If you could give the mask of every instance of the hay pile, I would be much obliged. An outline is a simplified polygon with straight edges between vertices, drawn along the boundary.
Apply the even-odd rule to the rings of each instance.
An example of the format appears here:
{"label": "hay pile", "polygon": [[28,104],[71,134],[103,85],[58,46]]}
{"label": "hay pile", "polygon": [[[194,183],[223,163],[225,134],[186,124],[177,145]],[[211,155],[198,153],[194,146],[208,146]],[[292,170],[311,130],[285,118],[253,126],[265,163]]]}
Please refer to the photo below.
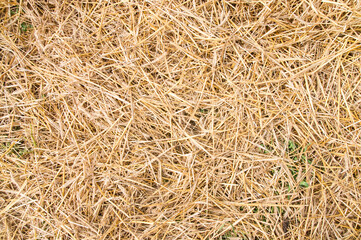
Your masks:
{"label": "hay pile", "polygon": [[3,0],[0,5],[0,239],[267,239],[358,239],[361,235],[361,106],[361,4],[357,1],[335,0],[283,0],[237,1],[165,0],[153,1]]}

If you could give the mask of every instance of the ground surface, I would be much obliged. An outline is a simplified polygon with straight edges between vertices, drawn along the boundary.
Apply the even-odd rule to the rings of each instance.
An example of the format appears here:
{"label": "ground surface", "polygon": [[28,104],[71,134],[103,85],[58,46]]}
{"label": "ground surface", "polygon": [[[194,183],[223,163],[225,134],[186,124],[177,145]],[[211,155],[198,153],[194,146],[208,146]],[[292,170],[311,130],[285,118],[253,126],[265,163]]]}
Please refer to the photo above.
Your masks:
{"label": "ground surface", "polygon": [[299,239],[361,239],[361,140],[361,80],[361,6],[357,1],[323,0],[197,1],[152,1],[2,0],[0,7],[0,239]]}

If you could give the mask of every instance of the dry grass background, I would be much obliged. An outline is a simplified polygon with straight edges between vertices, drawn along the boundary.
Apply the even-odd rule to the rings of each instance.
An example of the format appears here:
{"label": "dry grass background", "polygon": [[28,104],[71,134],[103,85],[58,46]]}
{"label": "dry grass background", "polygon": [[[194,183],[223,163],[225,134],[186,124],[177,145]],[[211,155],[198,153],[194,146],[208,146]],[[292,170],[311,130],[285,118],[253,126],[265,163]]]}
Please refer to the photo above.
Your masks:
{"label": "dry grass background", "polygon": [[341,0],[268,0],[250,1],[194,0],[122,1],[34,0],[4,1],[0,2],[0,145],[0,239],[357,239],[361,237],[361,128],[361,51],[361,2]]}

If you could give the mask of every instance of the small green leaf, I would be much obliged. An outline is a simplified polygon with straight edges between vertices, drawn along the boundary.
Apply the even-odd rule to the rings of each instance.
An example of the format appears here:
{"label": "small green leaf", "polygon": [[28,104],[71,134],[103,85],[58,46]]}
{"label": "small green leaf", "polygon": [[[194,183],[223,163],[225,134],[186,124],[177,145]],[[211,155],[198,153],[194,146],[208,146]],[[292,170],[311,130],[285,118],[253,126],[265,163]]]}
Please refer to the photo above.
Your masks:
{"label": "small green leaf", "polygon": [[302,181],[301,183],[300,181],[300,186],[305,188],[309,187],[309,185],[306,181]]}
{"label": "small green leaf", "polygon": [[270,149],[269,145],[260,144],[261,148],[262,146],[261,150],[262,150],[264,154],[266,154],[270,153]]}
{"label": "small green leaf", "polygon": [[20,28],[22,32],[26,32],[33,27],[32,25],[25,22],[23,22],[22,24],[21,22]]}
{"label": "small green leaf", "polygon": [[10,15],[13,16],[19,12],[19,6],[15,6],[14,8],[10,10]]}
{"label": "small green leaf", "polygon": [[273,205],[270,209],[270,213],[274,213],[274,208]]}
{"label": "small green leaf", "polygon": [[304,152],[306,152],[308,148],[311,144],[312,143],[310,143],[306,145],[304,149]]}
{"label": "small green leaf", "polygon": [[293,141],[289,141],[288,143],[288,147],[290,151],[294,151],[296,148],[296,146],[294,142]]}

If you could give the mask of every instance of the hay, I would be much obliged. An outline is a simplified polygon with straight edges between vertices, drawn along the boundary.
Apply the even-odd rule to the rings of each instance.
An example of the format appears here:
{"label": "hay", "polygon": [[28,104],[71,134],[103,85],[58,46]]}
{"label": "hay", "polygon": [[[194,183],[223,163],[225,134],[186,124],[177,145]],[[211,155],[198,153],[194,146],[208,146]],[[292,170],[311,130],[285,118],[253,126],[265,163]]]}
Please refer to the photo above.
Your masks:
{"label": "hay", "polygon": [[361,99],[360,69],[361,65],[361,5],[355,1],[336,0],[212,1],[145,1],[9,0],[0,2],[0,82],[0,239],[343,239],[359,239],[361,235],[361,149]]}

